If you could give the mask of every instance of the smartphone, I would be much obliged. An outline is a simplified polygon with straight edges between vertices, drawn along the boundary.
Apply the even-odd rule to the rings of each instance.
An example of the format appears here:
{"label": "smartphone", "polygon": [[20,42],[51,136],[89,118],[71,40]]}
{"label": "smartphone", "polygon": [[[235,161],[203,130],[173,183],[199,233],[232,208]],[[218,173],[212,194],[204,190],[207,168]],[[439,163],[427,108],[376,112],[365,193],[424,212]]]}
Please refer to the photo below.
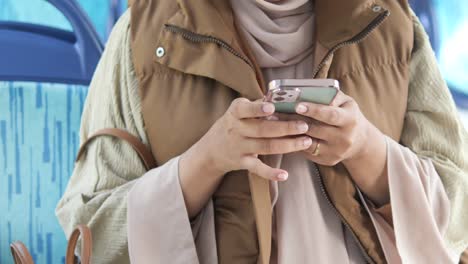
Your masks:
{"label": "smartphone", "polygon": [[279,80],[274,80],[270,82],[268,92],[265,101],[275,104],[276,112],[283,113],[296,113],[295,108],[298,102],[309,102],[319,104],[330,105],[338,93],[340,89],[338,81],[333,79],[283,79]]}

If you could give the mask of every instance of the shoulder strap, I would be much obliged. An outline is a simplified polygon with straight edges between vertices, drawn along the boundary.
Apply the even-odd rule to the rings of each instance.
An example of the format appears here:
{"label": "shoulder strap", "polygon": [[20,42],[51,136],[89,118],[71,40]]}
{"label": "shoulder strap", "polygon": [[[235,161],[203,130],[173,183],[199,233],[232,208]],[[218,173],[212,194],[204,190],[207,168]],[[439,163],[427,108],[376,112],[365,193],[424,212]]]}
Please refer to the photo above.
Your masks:
{"label": "shoulder strap", "polygon": [[14,259],[14,263],[17,264],[34,264],[34,262],[32,257],[25,245],[21,242],[18,241],[13,243],[10,246],[11,252]]}
{"label": "shoulder strap", "polygon": [[98,131],[85,141],[82,146],[81,146],[77,156],[76,161],[80,160],[86,150],[87,145],[89,145],[92,141],[98,137],[103,136],[109,136],[123,140],[130,144],[135,151],[136,151],[140,158],[143,162],[147,170],[157,167],[157,164],[151,151],[142,143],[140,139],[131,134],[124,130],[115,128],[107,128]]}
{"label": "shoulder strap", "polygon": [[66,264],[76,264],[75,251],[79,239],[81,236],[81,255],[80,264],[91,264],[92,246],[92,237],[90,229],[84,225],[78,225],[76,229],[72,233],[69,239],[66,255]]}

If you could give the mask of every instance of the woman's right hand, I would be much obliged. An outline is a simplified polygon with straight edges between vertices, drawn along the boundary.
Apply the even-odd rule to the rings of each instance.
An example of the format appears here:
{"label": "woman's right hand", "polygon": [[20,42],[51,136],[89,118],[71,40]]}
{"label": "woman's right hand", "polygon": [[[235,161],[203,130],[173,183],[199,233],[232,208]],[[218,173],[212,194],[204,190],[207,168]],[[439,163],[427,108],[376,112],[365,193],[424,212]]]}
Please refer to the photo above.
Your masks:
{"label": "woman's right hand", "polygon": [[194,150],[198,152],[198,157],[204,157],[218,174],[223,175],[228,172],[238,170],[247,170],[269,180],[279,181],[283,181],[287,179],[288,175],[286,171],[268,166],[259,159],[257,155],[283,154],[305,150],[311,146],[312,142],[311,138],[305,135],[308,130],[308,126],[306,122],[302,121],[279,121],[273,117],[275,109],[273,104],[265,102],[259,101],[252,102],[244,98],[239,98],[234,100],[226,113],[219,119],[199,142],[195,145]]}
{"label": "woman's right hand", "polygon": [[286,171],[268,166],[259,159],[257,155],[284,154],[308,149],[312,143],[311,138],[304,135],[308,130],[308,125],[303,121],[284,121],[272,120],[275,109],[273,104],[258,101],[252,102],[244,98],[240,98],[233,101],[228,110],[210,129],[202,138],[180,157],[179,164],[179,177],[187,211],[190,218],[195,217],[205,205],[227,172],[238,170],[247,170],[259,176],[270,180],[279,181],[286,181],[289,175]]}

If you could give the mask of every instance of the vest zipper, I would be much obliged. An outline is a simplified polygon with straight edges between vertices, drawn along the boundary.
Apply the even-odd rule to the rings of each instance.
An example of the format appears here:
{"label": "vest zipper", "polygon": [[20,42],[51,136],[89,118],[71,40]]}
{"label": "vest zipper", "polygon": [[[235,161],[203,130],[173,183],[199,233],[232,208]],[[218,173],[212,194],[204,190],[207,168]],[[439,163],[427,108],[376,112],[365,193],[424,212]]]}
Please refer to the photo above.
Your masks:
{"label": "vest zipper", "polygon": [[[387,10],[378,17],[362,31],[351,39],[347,41],[341,43],[337,45],[332,49],[328,53],[319,65],[314,73],[314,78],[316,78],[318,72],[322,69],[326,62],[337,50],[345,46],[350,45],[356,44],[362,41],[375,29],[382,24],[385,20],[391,13]],[[341,220],[344,225],[350,232],[357,243],[365,258],[367,262],[373,264],[375,263],[366,251],[355,233],[351,228],[344,218],[331,201],[327,191],[324,186],[323,178],[321,175],[317,165],[314,164],[315,171],[319,181],[320,188],[326,200],[331,207],[335,213]]]}
{"label": "vest zipper", "polygon": [[363,255],[367,262],[371,264],[376,264],[375,263],[365,250],[362,244],[357,237],[357,236],[336,208],[331,201],[326,190],[324,186],[323,179],[317,166],[317,165],[314,164],[314,170],[316,173],[321,191],[327,202],[332,209],[332,210],[335,214],[335,215],[339,217],[341,221],[350,232],[353,238],[357,243]]}
{"label": "vest zipper", "polygon": [[248,58],[237,51],[226,42],[218,38],[210,36],[198,34],[182,28],[174,25],[168,24],[164,24],[165,29],[173,33],[181,35],[183,38],[195,43],[213,43],[224,49],[237,57],[241,59],[248,64],[251,68],[255,70],[255,68],[253,64]]}
{"label": "vest zipper", "polygon": [[372,31],[382,24],[390,14],[390,11],[387,10],[384,12],[375,19],[362,31],[349,40],[347,41],[342,42],[337,45],[330,50],[325,57],[318,66],[316,70],[315,70],[313,74],[314,78],[316,78],[316,77],[319,72],[334,53],[341,48],[350,45],[357,44],[364,40]]}

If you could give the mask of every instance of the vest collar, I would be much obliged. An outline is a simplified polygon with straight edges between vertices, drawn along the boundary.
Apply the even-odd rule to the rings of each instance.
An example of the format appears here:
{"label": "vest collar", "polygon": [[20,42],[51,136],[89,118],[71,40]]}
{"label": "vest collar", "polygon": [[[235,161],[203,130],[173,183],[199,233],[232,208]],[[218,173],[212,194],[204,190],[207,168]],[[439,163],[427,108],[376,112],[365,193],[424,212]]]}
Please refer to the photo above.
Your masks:
{"label": "vest collar", "polygon": [[316,40],[324,47],[330,50],[342,43],[350,41],[368,31],[372,31],[372,25],[381,17],[386,17],[389,13],[382,3],[378,0],[315,0],[316,26]]}
{"label": "vest collar", "polygon": [[[155,59],[169,67],[185,73],[208,77],[214,79],[235,90],[249,99],[257,99],[263,96],[264,87],[260,87],[258,68],[254,59],[245,48],[234,24],[234,16],[229,0],[200,0],[195,2],[188,0],[177,0],[180,10],[166,23],[166,27],[160,39],[161,44],[171,45],[178,56],[169,58]],[[381,0],[315,0],[316,26],[315,38],[317,42],[315,54],[315,68],[317,74],[332,57],[332,53],[342,46],[359,42],[363,39],[381,22],[389,15]],[[180,29],[179,34],[186,40],[198,41],[200,54],[195,54],[196,50],[184,48],[185,43],[176,37],[177,33],[166,34],[168,25]],[[202,40],[197,37],[203,37],[221,42],[217,44],[213,42],[210,49],[205,46],[206,40]],[[224,49],[213,49],[216,45],[224,47]],[[190,64],[186,63],[189,58]],[[233,53],[237,54],[237,58]]]}
{"label": "vest collar", "polygon": [[[326,48],[331,49],[336,45],[351,39],[363,31],[379,16],[387,12],[381,0],[312,0],[314,3],[314,11],[316,15],[316,39]],[[196,1],[184,0],[177,0],[182,10],[187,16],[187,29],[200,34],[208,34],[232,44],[234,47],[239,49],[240,45],[236,41],[236,31],[234,27],[234,18],[231,6],[228,0],[200,0]]]}
{"label": "vest collar", "polygon": [[234,25],[234,16],[229,0],[200,0],[196,1],[188,0],[177,0],[182,11],[186,16],[186,28],[191,31],[198,34],[211,36],[222,40],[230,44],[235,48],[240,51],[240,47],[236,40],[236,31]]}

